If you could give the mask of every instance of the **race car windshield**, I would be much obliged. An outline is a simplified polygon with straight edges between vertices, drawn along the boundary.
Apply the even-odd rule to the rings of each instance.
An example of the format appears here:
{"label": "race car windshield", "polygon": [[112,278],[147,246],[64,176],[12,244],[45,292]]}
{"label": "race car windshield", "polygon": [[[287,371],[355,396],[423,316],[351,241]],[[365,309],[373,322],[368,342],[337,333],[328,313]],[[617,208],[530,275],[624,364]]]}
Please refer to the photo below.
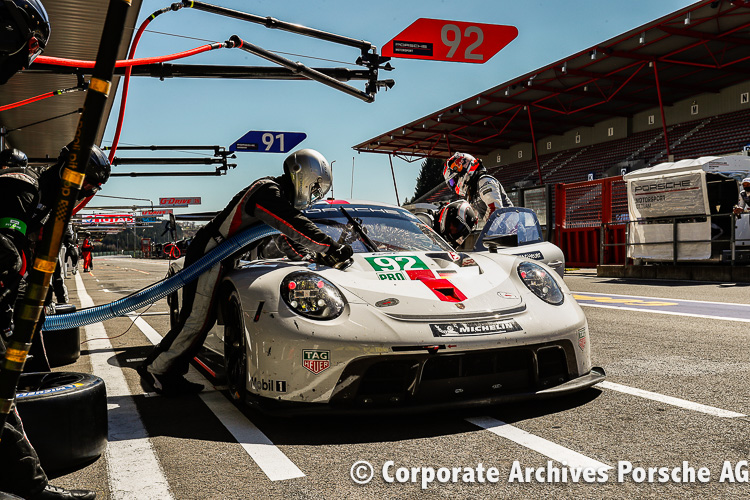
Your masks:
{"label": "race car windshield", "polygon": [[486,238],[496,236],[518,235],[518,244],[527,244],[542,241],[542,236],[541,229],[535,214],[531,211],[522,210],[515,208],[505,208],[497,211],[489,223],[490,225],[484,236]]}
{"label": "race car windshield", "polygon": [[[433,231],[408,212],[396,209],[347,205],[346,210],[362,227],[369,238],[376,246],[378,251],[452,251],[454,250]],[[305,214],[313,220],[319,228],[337,242],[350,244],[355,253],[371,252],[359,233],[341,212],[337,210],[320,209],[316,207],[305,211]]]}

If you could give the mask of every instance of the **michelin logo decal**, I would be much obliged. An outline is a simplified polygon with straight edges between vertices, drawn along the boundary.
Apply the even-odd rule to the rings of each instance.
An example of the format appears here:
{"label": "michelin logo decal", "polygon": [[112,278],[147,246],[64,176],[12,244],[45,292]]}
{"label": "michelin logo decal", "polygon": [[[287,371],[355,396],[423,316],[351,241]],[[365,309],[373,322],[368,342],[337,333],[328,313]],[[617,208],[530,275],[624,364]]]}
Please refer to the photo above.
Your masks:
{"label": "michelin logo decal", "polygon": [[461,336],[472,335],[486,335],[507,333],[522,330],[521,326],[512,319],[487,322],[451,323],[435,324],[429,325],[435,337]]}

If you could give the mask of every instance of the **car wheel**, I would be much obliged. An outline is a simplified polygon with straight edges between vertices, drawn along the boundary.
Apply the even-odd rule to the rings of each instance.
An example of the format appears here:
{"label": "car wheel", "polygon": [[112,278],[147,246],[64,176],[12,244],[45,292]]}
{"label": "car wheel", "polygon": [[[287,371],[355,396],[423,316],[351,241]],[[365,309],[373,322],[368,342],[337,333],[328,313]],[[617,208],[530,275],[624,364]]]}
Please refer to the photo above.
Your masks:
{"label": "car wheel", "polygon": [[88,462],[100,456],[106,448],[108,427],[106,391],[104,381],[100,378],[89,374],[69,372],[46,372],[21,374],[16,394],[16,405],[23,422],[25,430],[40,459],[42,465],[46,472],[67,470]]}
{"label": "car wheel", "polygon": [[244,321],[242,307],[239,295],[236,290],[232,290],[226,303],[224,314],[224,356],[227,380],[230,396],[235,400],[244,401],[247,392],[246,388],[247,378],[247,356]]}
{"label": "car wheel", "polygon": [[[80,327],[74,327],[65,329],[48,331],[43,332],[44,343],[48,360],[51,367],[58,367],[76,362],[80,356]],[[60,304],[55,307],[55,314],[66,314],[75,312],[77,307],[73,304]]]}

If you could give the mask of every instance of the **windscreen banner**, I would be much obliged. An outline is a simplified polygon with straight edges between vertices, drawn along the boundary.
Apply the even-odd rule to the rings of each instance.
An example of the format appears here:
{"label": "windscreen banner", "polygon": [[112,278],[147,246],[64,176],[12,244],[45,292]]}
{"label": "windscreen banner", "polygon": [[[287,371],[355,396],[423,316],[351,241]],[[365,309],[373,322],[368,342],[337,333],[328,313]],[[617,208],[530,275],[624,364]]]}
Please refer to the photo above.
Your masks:
{"label": "windscreen banner", "polygon": [[648,218],[682,216],[687,215],[702,215],[707,214],[709,210],[708,199],[703,178],[704,174],[701,170],[676,174],[653,176],[628,180],[628,207],[631,221]]}

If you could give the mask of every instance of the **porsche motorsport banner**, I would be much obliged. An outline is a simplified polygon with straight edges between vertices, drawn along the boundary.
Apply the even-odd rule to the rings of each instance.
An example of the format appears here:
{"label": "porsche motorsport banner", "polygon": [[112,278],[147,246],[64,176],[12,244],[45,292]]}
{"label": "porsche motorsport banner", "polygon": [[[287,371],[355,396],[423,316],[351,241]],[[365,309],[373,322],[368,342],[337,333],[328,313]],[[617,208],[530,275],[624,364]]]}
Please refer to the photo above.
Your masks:
{"label": "porsche motorsport banner", "polygon": [[647,218],[705,214],[709,211],[707,195],[703,187],[702,173],[697,171],[673,175],[662,175],[628,180],[628,206],[631,220]]}

